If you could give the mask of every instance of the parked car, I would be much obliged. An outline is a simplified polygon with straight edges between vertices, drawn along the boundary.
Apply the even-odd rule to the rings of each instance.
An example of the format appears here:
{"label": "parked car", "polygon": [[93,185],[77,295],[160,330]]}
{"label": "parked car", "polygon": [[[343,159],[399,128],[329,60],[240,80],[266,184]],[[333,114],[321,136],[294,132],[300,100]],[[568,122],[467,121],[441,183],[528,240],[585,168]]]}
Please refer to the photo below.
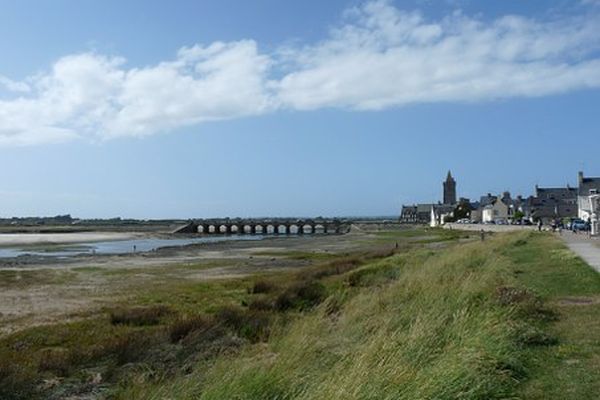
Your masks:
{"label": "parked car", "polygon": [[508,225],[508,221],[504,219],[496,219],[494,222],[498,225]]}
{"label": "parked car", "polygon": [[580,219],[576,219],[572,221],[570,225],[570,229],[573,231],[584,231],[588,229],[588,224],[584,221]]}

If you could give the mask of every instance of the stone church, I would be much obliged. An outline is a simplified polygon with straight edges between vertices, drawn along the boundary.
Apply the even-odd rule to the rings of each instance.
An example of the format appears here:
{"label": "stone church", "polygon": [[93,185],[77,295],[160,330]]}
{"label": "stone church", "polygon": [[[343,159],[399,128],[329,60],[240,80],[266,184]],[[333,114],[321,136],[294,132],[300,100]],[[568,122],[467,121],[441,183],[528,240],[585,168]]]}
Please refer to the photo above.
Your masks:
{"label": "stone church", "polygon": [[433,226],[438,226],[446,215],[451,215],[457,204],[456,180],[452,176],[451,171],[448,171],[446,179],[442,184],[443,188],[443,202],[433,203],[427,203],[408,205],[403,205],[400,218],[400,223],[418,223],[429,224]]}

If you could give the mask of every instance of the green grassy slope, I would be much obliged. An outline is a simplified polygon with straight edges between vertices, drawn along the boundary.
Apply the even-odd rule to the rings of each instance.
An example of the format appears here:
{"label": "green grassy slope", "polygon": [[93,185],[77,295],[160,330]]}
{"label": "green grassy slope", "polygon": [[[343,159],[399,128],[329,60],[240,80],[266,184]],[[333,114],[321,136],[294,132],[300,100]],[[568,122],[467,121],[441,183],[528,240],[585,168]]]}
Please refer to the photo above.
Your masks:
{"label": "green grassy slope", "polygon": [[[459,232],[429,231],[409,235],[410,245],[397,233],[384,233],[387,247],[370,253],[330,256],[300,270],[229,281],[173,284],[143,292],[134,303],[80,321],[28,329],[0,340],[0,399],[58,398],[83,394],[89,398],[150,399],[594,399],[600,391],[600,275],[566,249],[559,239],[547,234],[527,233],[492,235],[484,242]],[[398,239],[402,245],[395,253],[389,250]]]}
{"label": "green grassy slope", "polygon": [[334,292],[316,311],[303,315],[273,334],[268,342],[246,348],[241,354],[221,357],[211,368],[169,382],[128,386],[121,398],[230,399],[459,399],[556,398],[591,399],[598,390],[598,339],[600,335],[597,303],[578,304],[576,310],[563,306],[565,296],[583,296],[587,299],[597,299],[600,292],[600,277],[577,258],[568,253],[556,238],[531,233],[498,236],[485,242],[467,243],[440,250],[422,249],[390,257],[348,273],[343,278],[345,284],[330,284]]}

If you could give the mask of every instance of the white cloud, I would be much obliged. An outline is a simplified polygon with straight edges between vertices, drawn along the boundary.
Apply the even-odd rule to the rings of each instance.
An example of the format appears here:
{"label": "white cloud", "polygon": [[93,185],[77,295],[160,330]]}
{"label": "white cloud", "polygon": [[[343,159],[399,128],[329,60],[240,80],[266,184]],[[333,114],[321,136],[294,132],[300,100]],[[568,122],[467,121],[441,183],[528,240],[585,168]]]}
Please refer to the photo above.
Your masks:
{"label": "white cloud", "polygon": [[316,45],[296,50],[296,67],[279,82],[279,96],[284,105],[298,109],[312,109],[326,107],[374,110],[414,103],[452,101],[475,101],[520,96],[539,96],[577,89],[600,86],[600,59],[591,56],[600,46],[600,19],[594,16],[543,23],[517,16],[505,16],[487,24],[475,19],[456,13],[436,22],[428,22],[417,12],[402,12],[385,1],[376,1],[348,13],[349,22],[333,31],[330,38]]}
{"label": "white cloud", "polygon": [[303,110],[330,107],[354,110],[377,110],[424,102],[471,102],[513,97],[535,97],[581,89],[600,87],[600,18],[594,13],[549,21],[539,21],[517,16],[506,16],[487,22],[455,12],[438,21],[430,21],[418,12],[406,12],[393,7],[389,1],[373,1],[344,12],[344,23],[331,31],[327,38],[316,44],[281,48],[271,54],[260,53],[256,42],[249,40],[181,48],[174,59],[143,67],[129,67],[124,59],[93,53],[69,55],[58,60],[49,71],[18,82],[0,75],[0,88],[5,87],[9,96],[0,97],[0,145],[24,145],[71,140],[77,138],[93,141],[125,136],[143,136],[209,121],[258,115],[284,108]]}
{"label": "white cloud", "polygon": [[108,135],[145,135],[211,120],[218,120],[259,114],[273,108],[272,98],[266,89],[267,72],[271,62],[269,57],[258,54],[256,43],[252,41],[242,41],[231,43],[214,43],[207,47],[196,46],[179,50],[177,61],[164,63],[152,67],[127,71],[118,102],[120,108],[114,119],[106,125]]}
{"label": "white cloud", "polygon": [[27,83],[14,81],[4,76],[0,75],[0,88],[4,87],[7,90],[13,92],[26,92],[30,91],[30,87],[26,84]]}

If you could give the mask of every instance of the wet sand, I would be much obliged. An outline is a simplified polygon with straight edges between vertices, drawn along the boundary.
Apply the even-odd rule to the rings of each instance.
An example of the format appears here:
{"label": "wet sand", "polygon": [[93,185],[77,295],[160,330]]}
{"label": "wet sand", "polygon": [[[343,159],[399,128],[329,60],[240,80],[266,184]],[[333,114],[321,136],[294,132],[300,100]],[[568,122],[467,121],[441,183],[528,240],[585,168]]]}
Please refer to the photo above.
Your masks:
{"label": "wet sand", "polygon": [[136,233],[116,232],[78,232],[74,233],[0,233],[0,247],[19,246],[47,245],[58,244],[77,244],[81,243],[109,241],[124,240],[142,237],[143,234]]}
{"label": "wet sand", "polygon": [[[357,232],[343,235],[308,235],[300,237],[268,237],[259,241],[235,241],[195,244],[181,247],[163,248],[152,252],[120,255],[84,255],[65,258],[29,256],[0,260],[0,336],[31,326],[81,318],[97,312],[104,306],[125,301],[136,291],[147,290],[156,285],[239,278],[259,273],[266,273],[304,267],[313,264],[312,260],[289,257],[290,253],[343,253],[373,248],[365,242],[373,238],[369,233]],[[84,234],[54,234],[52,240],[74,241],[123,237],[130,238],[130,234],[108,235],[104,233]],[[41,243],[33,239],[44,234],[26,239],[28,244]],[[13,240],[23,240],[22,236]]]}

